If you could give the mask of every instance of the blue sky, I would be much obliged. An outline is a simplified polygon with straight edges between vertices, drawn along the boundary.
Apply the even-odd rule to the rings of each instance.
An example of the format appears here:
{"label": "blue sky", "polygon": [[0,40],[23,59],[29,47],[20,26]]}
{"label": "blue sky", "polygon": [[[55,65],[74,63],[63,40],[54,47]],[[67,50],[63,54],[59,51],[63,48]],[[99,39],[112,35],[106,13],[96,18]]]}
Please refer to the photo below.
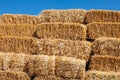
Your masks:
{"label": "blue sky", "polygon": [[24,14],[37,15],[42,11],[40,10],[49,9],[80,9],[78,8],[84,9],[88,9],[86,10],[93,9],[100,9],[115,10],[120,10],[120,0],[0,0],[0,14],[8,13],[19,14]]}

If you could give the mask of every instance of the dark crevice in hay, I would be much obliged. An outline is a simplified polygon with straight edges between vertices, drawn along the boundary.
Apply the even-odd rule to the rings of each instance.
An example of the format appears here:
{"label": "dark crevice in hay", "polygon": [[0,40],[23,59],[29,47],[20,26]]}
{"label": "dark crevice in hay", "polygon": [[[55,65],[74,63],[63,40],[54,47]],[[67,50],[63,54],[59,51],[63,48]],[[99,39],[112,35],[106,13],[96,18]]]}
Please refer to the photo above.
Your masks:
{"label": "dark crevice in hay", "polygon": [[36,52],[31,55],[38,55],[38,53]]}
{"label": "dark crevice in hay", "polygon": [[30,77],[32,78],[29,80],[34,80],[36,76],[34,75]]}
{"label": "dark crevice in hay", "polygon": [[95,41],[92,39],[88,39],[88,36],[86,40],[90,42],[91,42]]}
{"label": "dark crevice in hay", "polygon": [[91,54],[87,62],[86,63],[85,71],[88,71],[89,70],[90,60],[91,62],[91,57],[94,55],[92,51],[91,50]]}

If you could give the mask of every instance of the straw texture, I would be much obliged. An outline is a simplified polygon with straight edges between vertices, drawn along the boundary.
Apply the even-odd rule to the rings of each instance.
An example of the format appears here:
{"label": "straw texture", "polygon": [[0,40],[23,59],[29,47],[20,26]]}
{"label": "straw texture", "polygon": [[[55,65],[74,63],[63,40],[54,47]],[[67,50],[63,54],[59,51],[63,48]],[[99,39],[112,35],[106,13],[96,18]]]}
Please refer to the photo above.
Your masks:
{"label": "straw texture", "polygon": [[120,22],[120,12],[118,11],[102,10],[91,10],[87,12],[86,13],[86,17],[85,15],[86,21],[87,23],[98,22]]}
{"label": "straw texture", "polygon": [[27,15],[15,14],[4,14],[0,16],[0,24],[39,24],[40,23],[40,19],[36,16]]}
{"label": "straw texture", "polygon": [[74,79],[70,78],[72,79],[59,77],[53,76],[40,76],[38,77],[37,77],[33,80],[81,80],[79,79]]}
{"label": "straw texture", "polygon": [[41,14],[39,15],[40,21],[41,23],[46,22],[69,22],[72,23],[70,22],[75,23],[83,23],[84,21],[84,17],[86,13],[86,11],[85,10],[77,9],[73,9],[69,10],[43,10]]}
{"label": "straw texture", "polygon": [[118,72],[109,72],[95,71],[87,71],[86,74],[86,79],[84,80],[120,80],[120,73]]}
{"label": "straw texture", "polygon": [[15,36],[26,37],[27,36],[28,37],[32,37],[34,34],[36,30],[37,26],[30,24],[1,24],[0,27],[0,36]]}
{"label": "straw texture", "polygon": [[3,71],[15,71],[24,72],[26,69],[26,64],[28,61],[29,60],[25,54],[21,54],[11,53],[6,53],[0,52],[0,70]]}
{"label": "straw texture", "polygon": [[38,46],[37,53],[39,54],[50,55],[61,56],[65,56],[77,58],[86,60],[86,62],[89,58],[91,54],[91,43],[86,41],[81,41],[77,40],[77,41],[70,40],[56,39],[51,39],[45,38],[47,39],[39,39],[37,43],[37,48]]}
{"label": "straw texture", "polygon": [[93,42],[92,46],[92,50],[94,54],[101,55],[106,55],[117,56],[115,57],[120,56],[120,38],[99,38]]}
{"label": "straw texture", "polygon": [[1,48],[0,46],[0,51],[5,52],[9,52],[22,53],[31,54],[35,53],[35,51],[34,48],[35,50],[34,45],[36,45],[36,39],[31,37],[16,37],[10,36],[12,37],[8,36],[0,36],[0,42]]}
{"label": "straw texture", "polygon": [[58,57],[57,56],[56,61],[55,65],[56,63],[55,70],[56,76],[67,78],[75,78],[73,79],[77,78],[76,79],[84,80],[85,74],[85,66],[86,62],[83,60],[73,58],[62,56],[64,57]]}
{"label": "straw texture", "polygon": [[30,61],[30,62],[28,63],[29,75],[34,75],[41,76],[39,75],[46,76],[51,75],[55,75],[55,71],[54,73],[55,67],[55,56],[39,55],[33,55],[35,56],[31,56]]}
{"label": "straw texture", "polygon": [[79,40],[85,40],[86,38],[86,26],[82,24],[74,23],[43,23],[39,25],[38,26],[36,33],[36,36],[41,39],[42,38],[57,38],[64,39]]}
{"label": "straw texture", "polygon": [[90,70],[94,70],[103,71],[111,71],[120,72],[120,57],[108,56],[109,55],[104,56],[106,55],[101,56],[103,55],[94,55],[96,56],[92,56],[90,63],[90,67],[89,65],[90,69]]}
{"label": "straw texture", "polygon": [[87,30],[88,38],[94,40],[100,37],[109,37],[120,38],[120,23],[116,23],[110,22],[112,23],[104,22],[95,22],[97,23],[93,23],[87,24]]}
{"label": "straw texture", "polygon": [[0,80],[30,80],[30,79],[27,75],[27,74],[23,72],[19,72],[9,71],[0,71]]}

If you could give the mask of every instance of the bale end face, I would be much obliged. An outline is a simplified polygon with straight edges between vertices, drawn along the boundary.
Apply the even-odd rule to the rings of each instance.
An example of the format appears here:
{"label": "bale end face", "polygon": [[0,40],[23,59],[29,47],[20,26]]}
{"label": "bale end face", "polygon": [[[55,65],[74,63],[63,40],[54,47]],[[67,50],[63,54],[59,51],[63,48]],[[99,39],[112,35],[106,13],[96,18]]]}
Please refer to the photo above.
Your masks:
{"label": "bale end face", "polygon": [[120,70],[120,57],[117,57],[105,55],[95,55],[93,56],[92,57],[90,63],[90,67],[89,65],[90,69],[90,70],[94,70],[103,71],[110,71],[119,72]]}
{"label": "bale end face", "polygon": [[85,80],[120,80],[120,73],[118,72],[109,72],[95,71],[87,71],[86,74]]}
{"label": "bale end face", "polygon": [[55,72],[56,76],[68,78],[75,78],[80,79],[84,79],[85,73],[85,61],[83,60],[73,58],[67,57],[57,57],[56,59],[56,63],[54,64],[56,64],[55,68]]}
{"label": "bale end face", "polygon": [[38,28],[36,32],[36,35],[39,39],[44,38],[57,38],[71,40],[85,40],[86,38],[86,26],[81,24],[75,23],[62,23],[58,22],[60,23],[43,23],[39,25],[38,24]]}

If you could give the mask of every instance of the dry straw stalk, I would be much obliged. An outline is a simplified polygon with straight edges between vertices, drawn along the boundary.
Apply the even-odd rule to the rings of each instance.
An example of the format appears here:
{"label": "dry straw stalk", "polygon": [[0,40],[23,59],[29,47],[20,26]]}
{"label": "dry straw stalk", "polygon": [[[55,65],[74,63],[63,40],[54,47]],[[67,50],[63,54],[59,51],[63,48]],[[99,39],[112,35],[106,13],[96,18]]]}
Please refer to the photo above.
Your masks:
{"label": "dry straw stalk", "polygon": [[1,24],[0,27],[0,36],[15,36],[26,37],[30,37],[34,36],[37,26],[36,25],[28,24]]}
{"label": "dry straw stalk", "polygon": [[42,38],[59,38],[64,39],[79,40],[85,40],[86,38],[86,26],[82,24],[74,23],[43,23],[39,25],[38,26],[36,33],[36,36],[41,39]]}
{"label": "dry straw stalk", "polygon": [[118,72],[109,72],[95,71],[87,71],[86,74],[86,79],[84,80],[120,80],[120,73]]}
{"label": "dry straw stalk", "polygon": [[77,40],[77,41],[70,40],[56,39],[51,39],[45,38],[47,39],[39,39],[37,43],[37,48],[38,46],[37,53],[39,54],[50,55],[61,56],[65,56],[77,58],[86,60],[86,62],[89,58],[91,54],[91,43],[86,41],[81,41]]}
{"label": "dry straw stalk", "polygon": [[89,65],[90,69],[90,70],[94,70],[103,71],[109,71],[120,72],[120,57],[108,56],[109,55],[104,56],[106,55],[94,55],[96,56],[92,56],[90,63],[90,67]]}
{"label": "dry straw stalk", "polygon": [[76,9],[73,9],[69,10],[43,10],[41,14],[39,15],[40,21],[41,23],[46,22],[69,22],[72,23],[70,22],[75,23],[83,23],[84,21],[84,17],[86,13],[86,11],[84,10]]}
{"label": "dry straw stalk", "polygon": [[92,50],[94,54],[101,55],[106,55],[117,56],[115,57],[120,56],[120,38],[99,38],[95,40],[92,44]]}
{"label": "dry straw stalk", "polygon": [[87,24],[87,29],[88,39],[94,40],[100,37],[109,37],[120,38],[120,23],[116,23],[110,22],[112,23],[108,22],[110,23],[106,22],[97,22],[93,23]]}
{"label": "dry straw stalk", "polygon": [[0,24],[39,24],[40,23],[40,19],[36,16],[27,15],[15,14],[4,14],[0,16]]}
{"label": "dry straw stalk", "polygon": [[102,10],[91,10],[87,12],[86,11],[86,15],[85,18],[87,23],[98,22],[120,22],[120,12],[118,11]]}

